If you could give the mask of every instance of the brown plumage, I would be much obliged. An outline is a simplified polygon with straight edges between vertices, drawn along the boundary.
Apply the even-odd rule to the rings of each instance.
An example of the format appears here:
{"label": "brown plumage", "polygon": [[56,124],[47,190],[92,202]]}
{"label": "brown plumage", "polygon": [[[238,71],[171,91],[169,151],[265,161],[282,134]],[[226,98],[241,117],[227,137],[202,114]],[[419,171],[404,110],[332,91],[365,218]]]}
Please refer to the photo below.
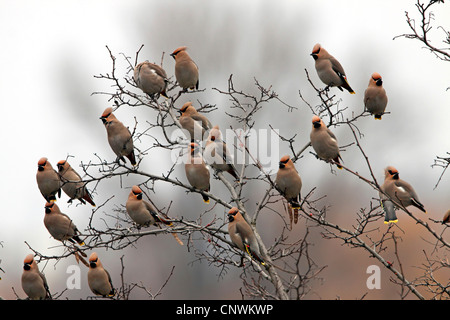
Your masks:
{"label": "brown plumage", "polygon": [[280,159],[279,164],[279,169],[276,176],[275,182],[276,186],[279,191],[286,199],[291,205],[295,209],[300,209],[300,193],[302,185],[302,181],[292,161],[287,154]]}
{"label": "brown plumage", "polygon": [[341,159],[338,145],[336,136],[333,133],[323,122],[318,116],[313,116],[312,121],[312,129],[310,134],[310,138],[311,144],[316,153],[318,157],[328,162],[332,160],[337,163],[337,167],[341,170],[340,159]]}
{"label": "brown plumage", "polygon": [[[138,185],[134,185],[131,190],[128,197],[126,204],[126,208],[127,212],[130,217],[138,226],[138,227],[154,225],[159,227],[163,224],[168,226],[172,226],[172,219],[165,214],[158,211],[156,209],[151,203],[143,199],[143,194],[142,190]],[[177,233],[172,233],[172,235],[179,244],[183,246],[183,243],[178,236]]]}
{"label": "brown plumage", "polygon": [[136,84],[143,92],[149,95],[153,98],[157,95],[162,95],[167,98],[166,90],[168,81],[166,71],[161,67],[155,64],[146,61],[138,64],[134,69],[134,75],[133,77]]}
{"label": "brown plumage", "polygon": [[205,137],[205,133],[212,128],[211,122],[202,114],[198,112],[191,102],[186,102],[180,110],[181,116],[179,117],[179,121],[182,128],[188,131],[191,141],[197,140],[202,141]]}
{"label": "brown plumage", "polygon": [[62,186],[62,190],[68,195],[70,199],[68,202],[71,203],[73,199],[78,199],[81,203],[86,204],[86,202],[90,203],[93,207],[95,205],[89,192],[86,187],[86,183],[82,181],[81,177],[70,165],[67,160],[60,160],[57,164],[58,170],[61,180]]}
{"label": "brown plumage", "polygon": [[143,199],[143,192],[139,186],[135,185],[132,188],[129,194],[126,204],[126,208],[127,212],[133,221],[137,224],[141,226],[157,225],[161,223],[168,225],[171,225],[170,218],[163,214],[158,212],[154,206],[149,202]]}
{"label": "brown plumage", "polygon": [[89,287],[94,294],[99,296],[108,297],[113,297],[115,294],[115,290],[112,283],[111,277],[109,273],[103,266],[96,252],[93,252],[89,258],[89,268],[87,277]]}
{"label": "brown plumage", "polygon": [[450,210],[447,210],[443,217],[442,221],[442,225],[443,224],[450,222]]}
{"label": "brown plumage", "polygon": [[206,163],[216,170],[221,171],[225,171],[232,175],[236,180],[239,180],[239,177],[235,168],[233,164],[233,158],[227,147],[226,143],[223,141],[219,126],[216,125],[210,130],[203,155]]}
{"label": "brown plumage", "polygon": [[73,243],[77,243],[80,245],[84,245],[84,242],[79,238],[80,233],[79,231],[73,222],[66,214],[62,213],[56,203],[47,202],[45,205],[45,209],[44,224],[47,229],[52,237],[57,240],[62,241],[68,240]]}
{"label": "brown plumage", "polygon": [[107,107],[104,111],[100,118],[105,126],[107,133],[108,141],[111,148],[118,158],[124,162],[125,162],[124,156],[128,158],[133,166],[137,165],[134,152],[134,146],[132,136],[128,128],[123,125],[115,116],[111,107]]}
{"label": "brown plumage", "polygon": [[391,166],[385,167],[385,179],[383,184],[380,188],[394,203],[402,207],[413,206],[426,213],[424,206],[419,200],[417,194],[411,185],[405,181],[399,178],[399,173],[397,169]]}
{"label": "brown plumage", "polygon": [[[200,152],[200,146],[196,143],[190,143],[189,148],[189,152],[185,166],[185,170],[186,176],[189,182],[194,188],[207,192],[209,192],[210,188],[210,174],[209,170],[204,161]],[[206,194],[202,194],[203,201],[209,204],[209,198]]]}
{"label": "brown plumage", "polygon": [[42,195],[48,203],[49,202],[56,201],[56,194],[60,199],[61,193],[61,182],[58,173],[54,169],[46,157],[42,157],[38,162],[38,170],[36,176],[37,184],[40,191]]}
{"label": "brown plumage", "polygon": [[45,275],[40,271],[36,262],[33,254],[28,254],[24,260],[23,271],[21,281],[22,288],[30,300],[36,300],[51,299],[51,296]]}
{"label": "brown plumage", "polygon": [[371,75],[367,89],[365,90],[364,99],[365,110],[373,115],[375,119],[381,120],[383,114],[384,114],[387,104],[388,100],[385,89],[383,87],[383,83],[381,75],[376,72]]}
{"label": "brown plumage", "polygon": [[319,44],[316,44],[313,48],[311,55],[315,61],[315,67],[318,75],[321,81],[325,84],[329,87],[338,87],[342,92],[344,87],[347,90],[352,94],[356,94],[355,93],[348,83],[346,75],[342,65]]}
{"label": "brown plumage", "polygon": [[261,256],[260,249],[257,241],[253,231],[250,226],[245,220],[237,208],[235,206],[229,210],[228,215],[228,230],[231,241],[241,250],[249,255],[253,259],[259,262],[263,265],[265,265],[265,263]]}
{"label": "brown plumage", "polygon": [[176,48],[171,55],[175,60],[175,75],[178,83],[183,89],[185,91],[189,89],[199,89],[199,72],[198,67],[194,61],[191,58],[187,52],[187,46]]}

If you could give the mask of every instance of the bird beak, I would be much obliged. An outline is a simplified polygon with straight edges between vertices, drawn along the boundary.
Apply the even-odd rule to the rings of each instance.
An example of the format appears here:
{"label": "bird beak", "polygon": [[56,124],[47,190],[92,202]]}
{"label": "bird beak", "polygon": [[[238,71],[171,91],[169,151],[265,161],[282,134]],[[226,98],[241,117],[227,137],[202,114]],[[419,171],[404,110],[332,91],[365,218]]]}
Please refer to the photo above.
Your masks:
{"label": "bird beak", "polygon": [[280,169],[285,168],[285,164],[283,162],[279,162],[279,167]]}
{"label": "bird beak", "polygon": [[393,174],[393,179],[399,179],[399,173],[397,172]]}
{"label": "bird beak", "polygon": [[175,54],[172,53],[172,54],[169,55],[175,59]]}
{"label": "bird beak", "polygon": [[318,57],[316,53],[311,53],[310,55],[315,59],[313,60],[317,60]]}

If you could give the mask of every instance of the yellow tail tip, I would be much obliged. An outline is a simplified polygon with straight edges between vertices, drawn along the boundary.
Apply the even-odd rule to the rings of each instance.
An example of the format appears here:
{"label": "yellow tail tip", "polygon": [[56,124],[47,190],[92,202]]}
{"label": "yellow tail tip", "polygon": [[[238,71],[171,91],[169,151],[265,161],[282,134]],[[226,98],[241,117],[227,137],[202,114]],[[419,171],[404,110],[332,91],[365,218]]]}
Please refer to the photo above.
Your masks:
{"label": "yellow tail tip", "polygon": [[353,94],[356,94],[354,91],[349,93]]}
{"label": "yellow tail tip", "polygon": [[384,221],[384,224],[397,223],[398,221],[398,219],[394,220]]}
{"label": "yellow tail tip", "polygon": [[208,204],[210,203],[210,200],[204,200],[205,203]]}

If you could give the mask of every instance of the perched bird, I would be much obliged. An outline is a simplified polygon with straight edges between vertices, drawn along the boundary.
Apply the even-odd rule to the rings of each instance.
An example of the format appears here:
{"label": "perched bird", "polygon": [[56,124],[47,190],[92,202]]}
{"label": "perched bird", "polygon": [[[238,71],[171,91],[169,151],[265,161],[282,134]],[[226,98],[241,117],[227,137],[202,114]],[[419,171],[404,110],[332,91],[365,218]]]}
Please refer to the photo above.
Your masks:
{"label": "perched bird", "polygon": [[23,290],[30,300],[36,300],[51,299],[51,296],[45,275],[40,271],[36,262],[33,254],[28,254],[24,260],[23,271],[21,279],[21,282]]}
{"label": "perched bird", "polygon": [[232,242],[242,251],[247,253],[250,257],[259,262],[263,265],[265,265],[264,261],[261,257],[260,249],[253,231],[250,226],[245,220],[237,208],[234,207],[229,210],[228,215],[228,231]]}
{"label": "perched bird", "polygon": [[196,64],[191,58],[187,52],[187,47],[183,46],[176,49],[171,55],[175,60],[175,75],[178,83],[183,89],[183,91],[187,91],[189,89],[199,89],[199,74],[198,67]]}
{"label": "perched bird", "polygon": [[94,294],[99,296],[108,297],[113,297],[115,294],[115,290],[112,283],[111,277],[107,270],[103,266],[96,252],[94,252],[90,255],[89,259],[88,282],[89,287]]}
{"label": "perched bird", "polygon": [[84,242],[79,238],[80,233],[79,231],[71,219],[65,214],[61,212],[58,206],[54,203],[47,202],[45,205],[45,209],[44,224],[47,229],[53,238],[60,241],[64,241],[67,240],[73,243],[77,242],[80,245],[84,245]]}
{"label": "perched bird", "polygon": [[399,173],[396,168],[389,166],[385,168],[385,179],[383,184],[380,188],[383,193],[384,193],[396,204],[404,207],[413,206],[426,213],[424,206],[420,201],[415,191],[411,185],[405,181],[399,178]]}
{"label": "perched bird", "polygon": [[[188,155],[188,159],[185,165],[185,170],[186,176],[189,182],[194,188],[207,192],[209,192],[210,188],[210,174],[209,170],[204,161],[200,152],[200,146],[196,143],[190,143],[190,151]],[[204,202],[209,203],[209,198],[206,194],[202,194],[203,200]]]}
{"label": "perched bird", "polygon": [[386,196],[382,193],[380,192],[381,205],[385,214],[385,218],[384,223],[386,224],[393,223],[397,223],[398,221],[395,210],[395,206],[393,202]]}
{"label": "perched bird", "polygon": [[[134,185],[131,190],[128,197],[126,204],[126,210],[131,219],[140,227],[154,225],[160,227],[160,223],[170,226],[172,225],[171,218],[166,215],[162,213],[157,211],[155,207],[149,202],[145,201],[143,198],[143,193],[140,187],[136,185]],[[177,233],[171,233],[177,242],[181,245],[184,243],[178,237]]]}
{"label": "perched bird", "polygon": [[368,88],[365,90],[364,99],[365,110],[374,115],[375,119],[381,120],[382,116],[384,113],[387,105],[388,99],[385,90],[382,85],[383,83],[382,78],[380,74],[375,72],[372,75],[369,81]]}
{"label": "perched bird", "polygon": [[100,118],[105,126],[107,133],[108,141],[112,149],[119,159],[125,162],[124,156],[128,158],[134,167],[136,163],[134,151],[134,146],[132,136],[128,128],[123,125],[115,116],[111,107],[107,107]]}
{"label": "perched bird", "polygon": [[442,224],[444,224],[450,222],[450,210],[448,210],[444,215],[444,216],[442,220]]}
{"label": "perched bird", "polygon": [[140,187],[136,185],[134,185],[131,190],[128,197],[126,204],[126,208],[127,212],[132,220],[138,225],[143,226],[157,225],[158,223],[162,223],[167,225],[171,225],[170,218],[163,214],[158,212],[153,205],[149,202],[143,199],[143,193]]}
{"label": "perched bird", "polygon": [[300,209],[300,196],[302,184],[302,180],[295,167],[293,162],[287,154],[280,159],[279,164],[279,169],[276,176],[275,184],[279,191],[286,199],[291,205],[295,209]]}
{"label": "perched bird", "polygon": [[56,195],[61,196],[61,182],[58,173],[54,169],[46,157],[42,157],[38,162],[38,170],[36,176],[38,187],[41,193],[47,202],[51,202],[56,201]]}
{"label": "perched bird", "polygon": [[206,163],[216,170],[221,171],[225,171],[229,173],[237,180],[239,179],[237,172],[233,164],[233,158],[227,147],[226,143],[223,141],[219,126],[215,125],[209,132],[209,133],[203,155]]}
{"label": "perched bird", "polygon": [[344,70],[338,60],[337,60],[324,49],[320,44],[316,44],[313,48],[311,55],[315,61],[315,68],[320,79],[328,87],[338,87],[342,92],[344,87],[347,90],[352,94],[356,94],[355,93],[348,83]]}
{"label": "perched bird", "polygon": [[146,61],[138,64],[134,69],[134,80],[137,86],[145,93],[149,95],[153,98],[157,95],[162,95],[167,98],[166,90],[168,81],[166,72],[163,68],[155,64]]}
{"label": "perched bird", "polygon": [[318,116],[314,115],[312,119],[312,130],[310,134],[310,138],[311,144],[316,153],[318,157],[328,162],[332,160],[336,163],[338,168],[342,170],[342,166],[340,164],[340,159],[342,160],[340,154],[336,136],[333,133],[323,122]]}
{"label": "perched bird", "polygon": [[83,182],[81,177],[70,165],[67,160],[61,160],[57,163],[58,171],[62,184],[62,190],[68,195],[70,199],[68,202],[71,203],[73,199],[78,199],[81,203],[86,204],[86,201],[95,207],[95,205],[89,192],[86,187],[85,182]]}
{"label": "perched bird", "polygon": [[181,115],[179,118],[179,121],[182,128],[188,131],[190,135],[191,141],[198,140],[202,141],[205,136],[205,132],[209,131],[212,127],[211,123],[206,117],[197,111],[191,102],[186,102],[179,111]]}

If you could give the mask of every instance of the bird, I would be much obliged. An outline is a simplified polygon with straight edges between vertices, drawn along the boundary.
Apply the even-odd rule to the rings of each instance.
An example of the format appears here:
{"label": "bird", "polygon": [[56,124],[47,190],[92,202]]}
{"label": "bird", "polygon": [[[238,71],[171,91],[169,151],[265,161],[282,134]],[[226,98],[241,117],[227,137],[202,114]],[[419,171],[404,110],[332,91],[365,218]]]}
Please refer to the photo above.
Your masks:
{"label": "bird", "polygon": [[36,262],[33,254],[28,254],[24,260],[23,271],[21,279],[21,284],[23,290],[30,300],[38,300],[51,299],[51,296],[46,278],[44,274],[40,271]]}
{"label": "bird", "polygon": [[302,184],[302,180],[291,159],[287,154],[280,159],[279,164],[279,169],[278,169],[275,181],[275,185],[278,190],[286,199],[294,210],[295,214],[295,223],[297,222],[298,214],[298,209],[300,209],[300,196]]}
{"label": "bird", "polygon": [[393,202],[387,196],[380,192],[381,206],[383,209],[385,216],[384,224],[397,223],[398,219],[395,210],[395,206]]}
{"label": "bird", "polygon": [[310,134],[310,138],[311,144],[316,153],[318,157],[328,162],[332,160],[334,161],[339,169],[342,169],[340,162],[341,157],[340,154],[336,136],[333,133],[324,123],[318,116],[314,115],[312,119],[312,129]]}
{"label": "bird", "polygon": [[191,90],[199,88],[199,70],[197,65],[191,58],[187,52],[187,46],[182,46],[173,51],[171,55],[175,60],[175,76],[178,83],[183,89],[183,91]]}
{"label": "bird", "polygon": [[92,252],[89,258],[89,268],[87,276],[88,282],[89,287],[94,294],[99,296],[106,297],[113,297],[115,294],[115,290],[112,283],[111,277],[109,273],[103,266],[96,252]]}
{"label": "bird", "polygon": [[236,207],[232,207],[227,214],[229,223],[228,224],[228,229],[229,235],[233,244],[237,246],[241,250],[249,255],[253,259],[257,261],[263,265],[265,265],[265,261],[262,259],[259,246],[254,233],[250,226]]}
{"label": "bird", "polygon": [[134,146],[132,136],[128,128],[123,125],[123,123],[116,118],[111,107],[107,107],[104,111],[100,118],[105,126],[107,133],[108,141],[111,148],[116,155],[121,160],[125,163],[124,156],[128,158],[132,165],[135,166],[136,164],[136,160],[134,150]]}
{"label": "bird", "polygon": [[315,68],[320,79],[323,83],[327,85],[326,90],[330,87],[337,87],[343,92],[343,88],[347,90],[352,94],[355,94],[354,90],[349,86],[346,75],[342,66],[333,56],[329,54],[327,50],[317,43],[313,48],[311,55],[315,61]]}
{"label": "bird", "polygon": [[[210,174],[208,166],[205,163],[200,152],[200,146],[196,143],[190,143],[190,149],[187,162],[185,164],[185,170],[186,176],[189,182],[193,187],[202,191],[209,192],[210,188]],[[208,195],[202,194],[203,201],[206,203],[210,202]]]}
{"label": "bird", "polygon": [[143,199],[143,194],[142,190],[139,186],[135,185],[131,189],[126,204],[126,210],[131,219],[139,226],[145,226],[156,225],[162,223],[167,225],[171,225],[170,218],[163,214],[158,212],[154,206],[149,202]]}
{"label": "bird", "polygon": [[207,117],[197,111],[195,107],[192,104],[192,102],[186,102],[179,111],[181,115],[178,120],[183,129],[187,130],[189,134],[192,141],[198,140],[203,141],[205,136],[205,132],[209,131],[212,127],[211,122],[207,118]]}
{"label": "bird", "polygon": [[423,204],[419,200],[417,194],[411,185],[407,182],[399,178],[399,173],[397,169],[392,166],[387,166],[385,169],[385,179],[383,184],[381,185],[380,190],[385,194],[397,205],[405,208],[409,206],[413,206],[417,208],[427,214],[427,212]]}
{"label": "bird", "polygon": [[71,203],[74,199],[78,199],[81,203],[86,204],[86,202],[90,203],[94,207],[96,206],[93,200],[91,195],[86,187],[86,183],[82,181],[81,177],[71,166],[67,160],[61,160],[57,163],[58,171],[62,184],[62,189],[70,198],[68,202]]}
{"label": "bird", "polygon": [[233,164],[233,158],[225,142],[222,138],[222,133],[221,133],[218,125],[215,125],[209,132],[205,147],[203,156],[207,164],[208,164],[213,168],[218,171],[225,171],[232,175],[236,180],[240,180],[239,179],[236,169]]}
{"label": "bird", "polygon": [[142,62],[135,66],[134,71],[133,77],[136,84],[143,92],[147,94],[153,99],[157,95],[161,95],[167,98],[166,91],[168,82],[166,71],[161,67],[155,64],[146,61]]}
{"label": "bird", "polygon": [[381,75],[375,71],[372,75],[369,81],[368,87],[365,91],[364,96],[364,100],[365,110],[369,112],[375,119],[380,120],[385,111],[388,101],[385,89],[383,87],[383,83]]}
{"label": "bird", "polygon": [[[168,226],[173,226],[172,219],[166,215],[156,210],[156,208],[149,202],[143,199],[143,194],[142,190],[139,186],[135,185],[131,188],[126,204],[126,210],[131,219],[137,224],[138,228],[153,225],[160,227],[161,223]],[[183,243],[175,232],[171,234],[179,244],[183,246]]]}
{"label": "bird", "polygon": [[57,194],[59,199],[61,195],[61,183],[60,178],[58,174],[54,169],[51,164],[46,157],[41,157],[38,162],[38,168],[36,176],[37,184],[40,191],[43,196],[47,202],[51,202],[56,201],[56,196]]}
{"label": "bird", "polygon": [[443,217],[442,221],[442,225],[443,224],[450,222],[450,210],[447,210]]}
{"label": "bird", "polygon": [[61,212],[57,204],[53,202],[46,202],[45,207],[44,224],[51,236],[55,239],[63,242],[63,241],[67,240],[72,243],[77,243],[80,245],[84,245],[84,241],[80,237],[80,233],[78,229],[69,216]]}

